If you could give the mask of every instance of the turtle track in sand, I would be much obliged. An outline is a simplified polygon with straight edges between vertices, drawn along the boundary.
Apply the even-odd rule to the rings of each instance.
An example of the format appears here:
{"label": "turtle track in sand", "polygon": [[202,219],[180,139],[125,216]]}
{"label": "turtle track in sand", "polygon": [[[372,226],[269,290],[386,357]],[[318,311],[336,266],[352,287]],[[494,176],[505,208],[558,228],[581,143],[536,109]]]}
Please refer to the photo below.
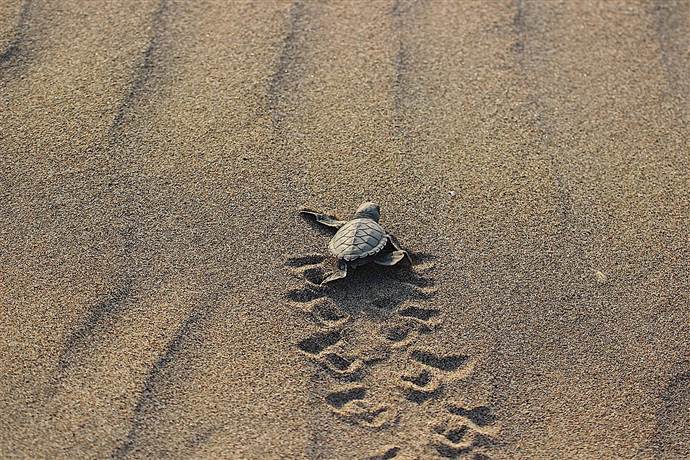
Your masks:
{"label": "turtle track in sand", "polygon": [[[324,287],[319,284],[326,276],[325,257],[314,254],[286,259],[285,266],[299,282],[299,286],[288,291],[285,298],[302,311],[311,327],[295,345],[298,351],[329,376],[318,389],[325,407],[344,421],[378,431],[389,429],[397,444],[384,445],[368,459],[416,458],[459,458],[488,459],[498,433],[496,419],[490,407],[449,401],[447,388],[455,383],[465,381],[471,377],[476,361],[472,356],[457,353],[439,354],[423,346],[424,337],[440,328],[441,311],[432,304],[437,291],[433,277],[433,264],[421,262],[414,270],[370,267],[363,277],[358,275],[368,267],[357,268],[345,281]],[[428,435],[419,437],[419,430],[408,426],[409,419],[423,420]]]}

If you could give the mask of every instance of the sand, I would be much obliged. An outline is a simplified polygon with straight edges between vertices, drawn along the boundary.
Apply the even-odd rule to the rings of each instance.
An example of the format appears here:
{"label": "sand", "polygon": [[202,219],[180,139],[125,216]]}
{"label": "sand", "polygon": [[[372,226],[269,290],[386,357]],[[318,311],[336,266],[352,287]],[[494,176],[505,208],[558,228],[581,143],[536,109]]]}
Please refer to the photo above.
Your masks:
{"label": "sand", "polygon": [[[0,458],[432,459],[639,458],[690,458],[689,194],[690,6],[689,1],[475,2],[165,1],[0,1]],[[346,218],[365,199],[381,203],[382,223],[414,254],[414,268],[360,268],[345,281],[324,289],[316,286],[333,261],[325,258],[329,233],[296,215],[302,205]]]}

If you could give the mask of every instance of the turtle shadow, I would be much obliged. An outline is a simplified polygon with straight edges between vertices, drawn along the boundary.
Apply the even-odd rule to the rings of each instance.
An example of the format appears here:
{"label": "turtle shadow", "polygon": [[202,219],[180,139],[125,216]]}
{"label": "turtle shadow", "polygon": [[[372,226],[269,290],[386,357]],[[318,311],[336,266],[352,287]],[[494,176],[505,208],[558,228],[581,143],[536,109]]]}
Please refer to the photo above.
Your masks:
{"label": "turtle shadow", "polygon": [[418,301],[422,302],[432,299],[436,291],[435,280],[428,273],[433,266],[433,261],[436,257],[426,253],[415,253],[411,255],[415,262],[414,266],[404,262],[392,267],[385,267],[372,263],[349,270],[346,278],[322,286],[321,282],[327,277],[331,269],[332,261],[322,256],[315,255],[292,258],[288,260],[287,265],[296,268],[306,283],[304,287],[288,292],[288,299],[299,302],[308,302],[321,298],[329,298],[343,314],[351,316],[363,315],[383,318],[393,315],[405,301]]}

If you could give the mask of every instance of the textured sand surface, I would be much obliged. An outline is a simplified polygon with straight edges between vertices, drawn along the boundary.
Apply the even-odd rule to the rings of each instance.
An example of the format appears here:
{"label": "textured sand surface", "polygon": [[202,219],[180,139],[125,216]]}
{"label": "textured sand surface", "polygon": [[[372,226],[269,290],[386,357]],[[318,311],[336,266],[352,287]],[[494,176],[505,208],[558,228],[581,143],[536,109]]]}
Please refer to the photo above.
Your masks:
{"label": "textured sand surface", "polygon": [[[369,2],[0,0],[0,458],[432,459],[635,458],[690,458],[690,265],[689,213],[690,5],[689,1],[381,1]],[[382,224],[415,254],[415,269],[364,268],[327,290],[316,286],[331,263],[324,259],[329,233],[295,215],[302,205],[345,217],[366,199],[382,205]]]}

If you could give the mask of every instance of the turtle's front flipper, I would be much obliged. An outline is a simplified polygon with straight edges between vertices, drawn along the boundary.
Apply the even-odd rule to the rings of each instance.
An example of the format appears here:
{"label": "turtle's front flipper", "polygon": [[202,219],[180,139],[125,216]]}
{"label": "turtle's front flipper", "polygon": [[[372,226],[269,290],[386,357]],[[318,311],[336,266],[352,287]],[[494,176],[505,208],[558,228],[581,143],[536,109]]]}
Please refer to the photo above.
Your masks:
{"label": "turtle's front flipper", "polygon": [[413,263],[412,259],[408,252],[402,249],[396,238],[393,235],[389,234],[387,235],[388,239],[396,250],[396,251],[393,252],[401,252],[403,253],[403,257],[407,258],[408,262],[412,265]]}
{"label": "turtle's front flipper", "polygon": [[337,264],[336,270],[321,282],[321,285],[325,285],[325,284],[347,277],[347,262],[340,260]]}
{"label": "turtle's front flipper", "polygon": [[406,257],[409,257],[405,251],[401,250],[397,250],[392,252],[381,254],[380,252],[372,261],[377,264],[387,266],[391,266],[395,265]]}
{"label": "turtle's front flipper", "polygon": [[325,214],[318,213],[307,209],[300,210],[300,214],[310,216],[314,218],[319,223],[323,225],[335,228],[339,228],[343,226],[346,222],[340,221],[332,217]]}

